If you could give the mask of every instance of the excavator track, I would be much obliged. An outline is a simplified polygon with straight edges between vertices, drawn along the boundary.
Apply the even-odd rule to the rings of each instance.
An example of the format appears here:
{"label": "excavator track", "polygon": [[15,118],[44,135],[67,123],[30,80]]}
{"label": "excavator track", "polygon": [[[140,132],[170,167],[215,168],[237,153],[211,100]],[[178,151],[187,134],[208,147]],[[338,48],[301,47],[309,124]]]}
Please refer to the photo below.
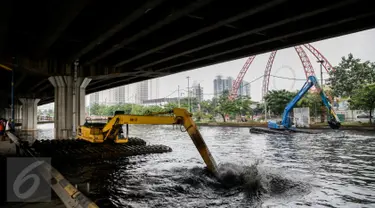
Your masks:
{"label": "excavator track", "polygon": [[85,141],[79,140],[72,140],[68,139],[64,140],[36,140],[28,149],[40,157],[50,157],[54,160],[62,161],[77,160],[104,159],[115,159],[120,157],[129,156],[150,154],[159,153],[171,152],[173,150],[169,147],[164,145],[146,145],[145,141],[139,138],[129,138],[129,142],[124,144],[119,144],[107,143],[99,144],[89,143]]}

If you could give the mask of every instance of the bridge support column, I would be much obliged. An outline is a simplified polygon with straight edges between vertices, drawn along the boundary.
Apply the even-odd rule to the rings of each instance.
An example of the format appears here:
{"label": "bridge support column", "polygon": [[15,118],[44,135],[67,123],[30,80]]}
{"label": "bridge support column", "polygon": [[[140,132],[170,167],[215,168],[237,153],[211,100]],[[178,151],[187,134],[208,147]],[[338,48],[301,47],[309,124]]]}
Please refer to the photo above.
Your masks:
{"label": "bridge support column", "polygon": [[6,108],[4,109],[5,111],[4,115],[6,120],[8,120],[12,117],[11,112],[11,108]]}
{"label": "bridge support column", "polygon": [[21,123],[22,121],[22,105],[16,104],[14,106],[15,113],[15,117],[14,120],[15,118],[15,123]]}
{"label": "bridge support column", "polygon": [[19,99],[21,102],[23,107],[22,124],[22,130],[36,130],[37,128],[37,105],[40,100],[41,99],[29,98],[21,98]]}
{"label": "bridge support column", "polygon": [[5,109],[1,108],[0,109],[0,118],[6,118],[5,115]]}
{"label": "bridge support column", "polygon": [[[78,77],[75,85],[73,77],[69,76],[56,76],[48,78],[55,89],[55,108],[54,123],[55,139],[63,139],[72,138],[73,134],[73,126],[74,122],[77,126],[82,125],[85,121],[85,90],[91,79],[87,78]],[[75,105],[73,102],[73,90],[75,87]],[[75,122],[72,120],[75,119]]]}

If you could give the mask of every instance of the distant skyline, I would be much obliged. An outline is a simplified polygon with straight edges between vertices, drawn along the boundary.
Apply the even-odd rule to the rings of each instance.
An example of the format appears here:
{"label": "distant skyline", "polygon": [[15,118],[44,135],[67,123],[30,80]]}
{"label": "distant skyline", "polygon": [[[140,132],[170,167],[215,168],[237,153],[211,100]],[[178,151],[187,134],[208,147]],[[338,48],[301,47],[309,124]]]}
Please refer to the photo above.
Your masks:
{"label": "distant skyline", "polygon": [[[248,57],[231,61],[191,70],[162,77],[159,78],[158,98],[168,97],[177,97],[177,90],[179,85],[181,90],[187,90],[187,76],[190,76],[190,88],[193,83],[200,84],[204,90],[204,99],[209,99],[213,97],[214,90],[213,81],[218,74],[224,77],[232,76],[235,79]],[[351,52],[355,58],[359,58],[364,61],[375,61],[375,29],[372,29],[347,35],[310,43],[316,48],[328,59],[333,66],[337,66],[343,56],[347,56]],[[290,77],[300,79],[305,79],[304,71],[298,56],[293,48],[286,48],[288,49],[279,50],[276,55],[271,74],[284,77]],[[263,76],[265,68],[270,52],[257,55],[245,76],[243,80],[249,82]],[[300,89],[304,82],[303,80],[294,81],[270,77],[269,90],[276,89],[296,90]],[[254,101],[261,101],[262,82],[263,78],[251,83],[251,96]],[[320,78],[320,67],[315,57],[306,49],[308,55],[318,78]],[[86,96],[86,103],[89,103],[89,96]],[[328,76],[324,70],[324,78]]]}
{"label": "distant skyline", "polygon": [[[316,48],[328,59],[333,66],[337,66],[343,56],[347,56],[351,52],[357,59],[375,61],[375,29],[364,31],[311,43]],[[235,78],[248,58],[242,58],[236,60],[178,73],[160,78],[160,97],[166,96],[175,90],[178,86],[187,88],[187,81],[186,76],[190,76],[190,80],[194,80],[202,84],[205,90],[204,100],[210,98],[207,94],[213,94],[213,81],[218,74],[224,77],[230,76]],[[292,77],[304,79],[305,76],[302,65],[293,47],[288,49],[279,50],[276,55],[271,74],[286,77]],[[244,80],[250,82],[263,75],[270,53],[266,53],[257,55],[245,76]],[[269,89],[279,89],[296,90],[302,87],[304,81],[293,81],[270,77]],[[253,100],[260,101],[261,97],[262,83],[263,77],[257,81],[251,83],[251,96]],[[320,78],[320,67],[315,57],[306,49],[308,55],[318,78]],[[322,75],[326,77],[328,76],[326,72]],[[294,72],[292,72],[287,68],[292,68]]]}

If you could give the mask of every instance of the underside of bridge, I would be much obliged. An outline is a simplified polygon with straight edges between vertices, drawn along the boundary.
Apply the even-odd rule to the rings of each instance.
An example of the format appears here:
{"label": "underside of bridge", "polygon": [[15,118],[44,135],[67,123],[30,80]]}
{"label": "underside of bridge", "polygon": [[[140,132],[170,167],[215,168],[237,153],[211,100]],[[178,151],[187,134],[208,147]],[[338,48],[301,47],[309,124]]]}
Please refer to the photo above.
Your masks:
{"label": "underside of bridge", "polygon": [[[85,90],[89,93],[136,82],[252,55],[372,28],[375,26],[375,11],[372,6],[373,1],[359,0],[254,0],[250,1],[236,0],[154,0],[120,1],[114,2],[89,0],[25,1],[1,1],[0,26],[0,63],[14,69],[15,79],[15,96],[22,98],[41,98],[40,104],[54,101],[54,87],[48,79],[52,76],[73,76],[73,61],[79,60],[78,76],[93,78]],[[5,104],[10,100],[10,71],[0,70],[1,93]]]}

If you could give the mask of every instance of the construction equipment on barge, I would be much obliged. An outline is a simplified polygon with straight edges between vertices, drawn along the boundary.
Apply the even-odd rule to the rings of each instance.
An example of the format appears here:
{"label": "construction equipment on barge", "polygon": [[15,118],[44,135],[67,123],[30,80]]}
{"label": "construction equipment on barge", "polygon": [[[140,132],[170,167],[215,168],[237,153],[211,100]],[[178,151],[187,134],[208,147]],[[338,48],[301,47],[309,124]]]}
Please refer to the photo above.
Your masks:
{"label": "construction equipment on barge", "polygon": [[312,86],[316,86],[315,87],[327,109],[328,115],[328,123],[331,129],[339,129],[341,125],[340,121],[333,108],[329,100],[320,86],[318,82],[316,77],[312,75],[313,76],[309,76],[307,80],[301,89],[293,99],[293,100],[288,103],[284,110],[282,117],[282,121],[277,122],[275,121],[268,121],[268,128],[259,128],[255,127],[250,129],[250,133],[278,133],[287,134],[296,132],[303,133],[314,133],[313,131],[303,130],[295,128],[292,124],[290,113],[293,108],[297,103],[308,91]]}
{"label": "construction equipment on barge", "polygon": [[[192,114],[184,109],[176,108],[171,111],[146,115],[129,115],[122,112],[117,112],[113,117],[109,117],[107,123],[91,123],[87,122],[83,125],[78,127],[77,132],[77,138],[72,140],[53,140],[37,141],[29,148],[35,155],[55,158],[64,160],[71,159],[110,158],[115,158],[123,156],[141,155],[145,154],[169,152],[173,149],[164,145],[146,145],[145,141],[138,138],[129,138],[129,124],[142,125],[140,124],[159,125],[179,125],[182,132],[187,132],[195,145],[202,158],[206,164],[209,171],[215,174],[217,173],[217,165],[210,152],[197,127],[192,118]],[[125,128],[125,133],[123,130],[123,125]]]}

